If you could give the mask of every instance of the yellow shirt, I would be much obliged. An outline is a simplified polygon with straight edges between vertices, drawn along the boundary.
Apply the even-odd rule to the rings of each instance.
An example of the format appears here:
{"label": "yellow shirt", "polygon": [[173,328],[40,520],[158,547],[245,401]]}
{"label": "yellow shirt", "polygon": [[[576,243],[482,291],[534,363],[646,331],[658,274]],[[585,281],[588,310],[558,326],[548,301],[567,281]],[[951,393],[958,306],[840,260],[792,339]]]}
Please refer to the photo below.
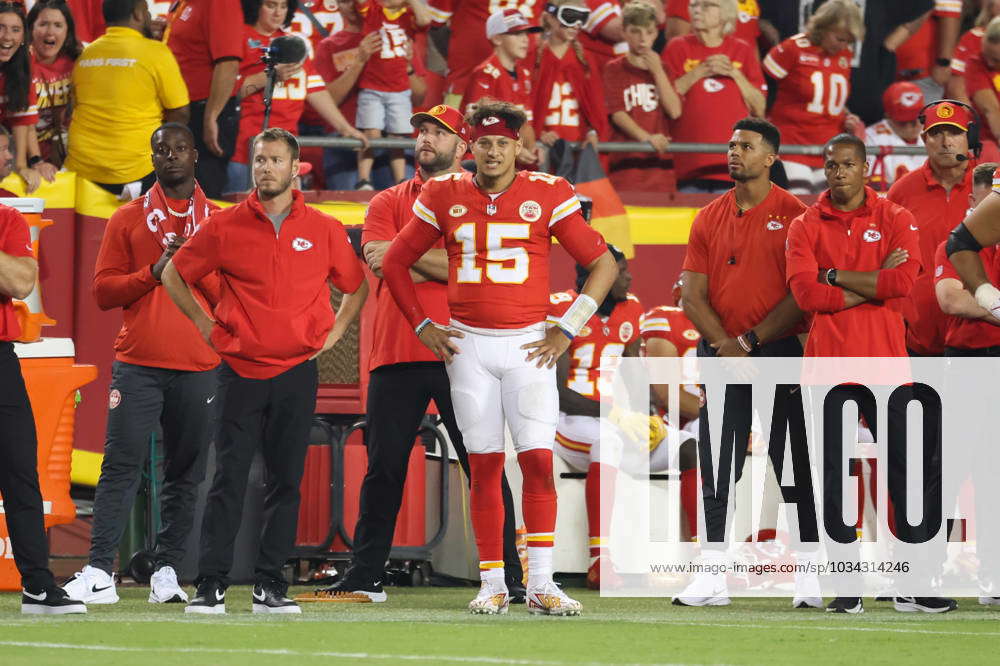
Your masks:
{"label": "yellow shirt", "polygon": [[112,26],[102,36],[86,47],[74,66],[72,77],[74,103],[69,133],[67,168],[93,181],[110,184],[128,183],[141,179],[152,171],[150,136],[162,123],[163,110],[186,106],[189,102],[187,89],[174,56],[164,43],[146,38],[131,28]]}

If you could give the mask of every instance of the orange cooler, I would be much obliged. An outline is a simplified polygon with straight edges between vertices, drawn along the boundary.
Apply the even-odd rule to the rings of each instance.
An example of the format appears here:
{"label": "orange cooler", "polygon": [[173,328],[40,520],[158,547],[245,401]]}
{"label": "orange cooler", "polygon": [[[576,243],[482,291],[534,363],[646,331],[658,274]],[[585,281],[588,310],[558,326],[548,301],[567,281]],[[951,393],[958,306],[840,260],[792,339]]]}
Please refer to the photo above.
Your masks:
{"label": "orange cooler", "polygon": [[[44,338],[37,342],[26,344],[15,344],[15,350],[20,360],[29,398],[31,402],[38,436],[38,470],[46,527],[73,522],[76,515],[75,506],[70,497],[70,476],[75,414],[75,397],[77,389],[97,378],[97,367],[74,363],[75,350],[72,340],[67,338]],[[0,505],[0,590],[20,590],[20,577],[14,564],[5,522]]]}

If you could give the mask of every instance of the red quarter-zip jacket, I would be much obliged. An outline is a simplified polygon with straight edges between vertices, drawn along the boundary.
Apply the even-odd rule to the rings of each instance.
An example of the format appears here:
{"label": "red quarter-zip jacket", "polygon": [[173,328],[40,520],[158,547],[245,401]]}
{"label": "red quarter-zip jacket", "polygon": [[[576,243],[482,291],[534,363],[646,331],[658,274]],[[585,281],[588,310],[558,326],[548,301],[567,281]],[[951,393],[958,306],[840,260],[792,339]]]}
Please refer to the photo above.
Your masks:
{"label": "red quarter-zip jacket", "polygon": [[[919,237],[913,214],[900,206],[882,198],[871,188],[865,188],[865,203],[855,211],[845,212],[832,208],[829,190],[823,193],[818,201],[792,222],[788,234],[786,270],[789,286],[800,308],[814,314],[804,355],[831,357],[907,357],[903,319],[900,313],[900,300],[908,296],[921,267]],[[855,271],[880,271],[876,288],[877,298],[845,310],[843,289],[818,282],[818,271],[821,267]],[[895,269],[880,269],[889,252],[901,247],[909,252],[909,259]]]}
{"label": "red quarter-zip jacket", "polygon": [[235,372],[246,378],[269,379],[306,360],[321,348],[334,322],[327,279],[344,293],[355,293],[364,278],[362,269],[341,223],[334,218],[306,206],[302,194],[294,190],[291,210],[277,234],[255,191],[243,202],[213,215],[207,225],[175,254],[172,261],[180,276],[190,285],[214,270],[220,274],[220,300],[213,310],[217,325],[210,336],[213,347]]}

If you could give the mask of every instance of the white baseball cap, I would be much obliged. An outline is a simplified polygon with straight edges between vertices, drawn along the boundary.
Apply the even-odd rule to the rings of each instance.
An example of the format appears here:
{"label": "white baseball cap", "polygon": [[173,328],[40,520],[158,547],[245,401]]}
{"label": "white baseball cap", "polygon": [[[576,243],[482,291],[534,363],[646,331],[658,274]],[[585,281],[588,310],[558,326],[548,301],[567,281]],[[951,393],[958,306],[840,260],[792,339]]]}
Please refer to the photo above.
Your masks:
{"label": "white baseball cap", "polygon": [[522,32],[541,32],[543,28],[532,24],[518,9],[507,9],[495,12],[488,17],[486,24],[486,35],[488,39],[505,34],[514,34]]}

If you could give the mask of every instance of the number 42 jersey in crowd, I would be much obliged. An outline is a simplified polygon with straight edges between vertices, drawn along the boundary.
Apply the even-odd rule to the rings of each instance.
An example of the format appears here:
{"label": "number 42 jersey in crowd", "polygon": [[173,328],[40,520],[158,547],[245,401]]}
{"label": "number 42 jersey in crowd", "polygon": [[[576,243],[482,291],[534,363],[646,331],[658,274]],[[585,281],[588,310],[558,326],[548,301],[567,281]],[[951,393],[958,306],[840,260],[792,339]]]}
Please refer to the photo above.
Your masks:
{"label": "number 42 jersey in crowd", "polygon": [[448,297],[451,317],[468,326],[490,329],[522,328],[545,321],[549,306],[549,256],[552,238],[556,238],[579,264],[589,265],[607,250],[601,235],[586,224],[572,186],[562,178],[542,173],[523,171],[517,173],[511,185],[501,193],[485,193],[477,186],[471,173],[463,172],[436,177],[425,184],[413,208],[416,217],[400,234],[397,240],[421,255],[443,235],[449,262]]}

